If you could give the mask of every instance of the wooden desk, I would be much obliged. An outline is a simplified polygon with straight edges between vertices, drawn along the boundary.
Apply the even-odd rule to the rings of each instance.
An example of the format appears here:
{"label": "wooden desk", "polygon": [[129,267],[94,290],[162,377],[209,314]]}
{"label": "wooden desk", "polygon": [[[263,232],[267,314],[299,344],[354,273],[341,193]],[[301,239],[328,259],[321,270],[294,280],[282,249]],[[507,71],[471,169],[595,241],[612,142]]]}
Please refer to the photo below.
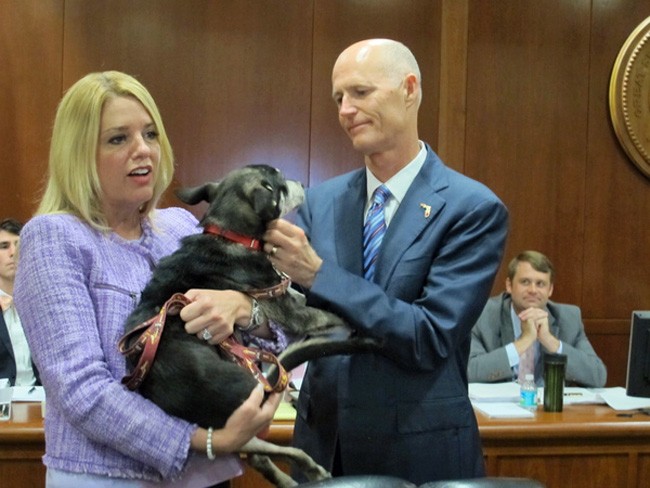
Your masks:
{"label": "wooden desk", "polygon": [[586,487],[625,488],[648,487],[650,474],[650,417],[637,413],[630,417],[621,417],[606,405],[569,405],[560,413],[546,413],[540,406],[534,419],[491,419],[479,412],[476,413],[479,424],[488,474],[495,476],[513,476],[530,477],[542,481],[549,488],[579,488]]}
{"label": "wooden desk", "polygon": [[32,488],[43,487],[45,483],[45,470],[41,458],[44,453],[44,439],[43,422],[40,403],[32,403],[14,402],[12,406],[12,413],[10,421],[0,421],[0,481],[0,485],[4,486],[3,482],[11,480],[11,485],[6,486]]}
{"label": "wooden desk", "polygon": [[[599,405],[569,405],[560,413],[545,413],[540,407],[534,419],[491,419],[477,412],[488,474],[492,476],[521,476],[535,478],[545,483],[548,488],[636,488],[647,487],[650,476],[650,417],[640,414],[621,418],[610,407]],[[12,421],[0,422],[0,480],[12,480],[12,486],[31,488],[44,486],[45,470],[41,463],[44,444],[40,404],[14,403],[12,407]],[[285,445],[290,444],[293,431],[293,422],[274,422],[269,435],[270,441]],[[230,482],[233,488],[264,488],[270,486],[254,471],[247,469],[245,475]]]}
{"label": "wooden desk", "polygon": [[[540,406],[534,419],[492,419],[476,411],[482,441],[487,471],[490,476],[530,477],[541,481],[549,488],[648,488],[650,476],[650,416],[635,413],[632,417],[621,417],[609,407],[604,405],[569,405],[560,413],[546,413]],[[271,487],[256,473],[248,468],[243,476],[232,481],[231,488],[266,488]],[[279,443],[290,442],[291,423],[272,426],[270,440]]]}

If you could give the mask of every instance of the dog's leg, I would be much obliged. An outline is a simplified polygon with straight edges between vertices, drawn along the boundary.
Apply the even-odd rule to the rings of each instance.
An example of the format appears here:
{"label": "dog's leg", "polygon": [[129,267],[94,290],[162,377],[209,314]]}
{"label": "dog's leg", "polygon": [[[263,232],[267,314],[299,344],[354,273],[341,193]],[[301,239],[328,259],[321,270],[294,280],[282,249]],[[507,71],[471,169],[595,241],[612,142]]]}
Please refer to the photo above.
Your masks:
{"label": "dog's leg", "polygon": [[249,454],[247,457],[248,464],[264,476],[264,478],[279,488],[289,488],[298,486],[298,483],[292,478],[277,467],[267,455],[259,454]]}
{"label": "dog's leg", "polygon": [[349,330],[347,324],[339,317],[333,313],[309,306],[305,306],[300,298],[296,297],[294,293],[288,293],[271,300],[260,300],[259,304],[262,311],[265,316],[270,319],[281,325],[283,329],[294,335],[300,336],[309,335],[321,335],[326,334],[338,329],[343,330]]}
{"label": "dog's leg", "polygon": [[[251,455],[274,456],[285,460],[291,463],[298,469],[302,471],[309,480],[318,480],[330,478],[331,474],[326,470],[315,462],[310,456],[300,449],[292,447],[276,445],[255,437],[243,446],[239,451]],[[277,471],[280,471],[284,476],[288,476],[280,470],[270,460],[266,461],[258,457],[256,462],[260,462],[261,467],[260,471],[267,479],[272,480],[269,476],[278,476]],[[268,469],[267,473],[261,470]],[[294,485],[281,485],[284,486],[296,486]]]}

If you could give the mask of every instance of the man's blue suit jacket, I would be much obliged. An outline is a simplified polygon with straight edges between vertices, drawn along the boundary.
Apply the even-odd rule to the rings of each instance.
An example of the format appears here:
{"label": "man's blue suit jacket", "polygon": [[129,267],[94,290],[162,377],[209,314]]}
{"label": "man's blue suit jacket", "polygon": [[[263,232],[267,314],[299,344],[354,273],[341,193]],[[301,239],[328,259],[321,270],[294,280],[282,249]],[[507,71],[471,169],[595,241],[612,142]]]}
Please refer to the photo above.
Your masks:
{"label": "man's blue suit jacket", "polygon": [[427,158],[389,225],[376,266],[375,282],[367,282],[362,275],[362,233],[366,195],[365,169],[339,176],[309,191],[297,219],[324,263],[307,295],[308,304],[331,310],[345,318],[357,333],[385,340],[385,355],[367,354],[311,360],[300,393],[294,441],[324,466],[331,469],[337,441],[340,447],[344,474],[383,474],[397,476],[418,484],[431,480],[483,476],[484,467],[477,424],[467,393],[467,367],[471,330],[488,297],[502,257],[507,231],[507,209],[487,187],[446,167],[427,145]]}
{"label": "man's blue suit jacket", "polygon": [[[12,387],[15,383],[17,374],[14,353],[7,326],[1,311],[0,312],[0,378],[8,378]],[[38,385],[40,385],[40,380],[38,372],[34,364],[32,362],[32,366]]]}

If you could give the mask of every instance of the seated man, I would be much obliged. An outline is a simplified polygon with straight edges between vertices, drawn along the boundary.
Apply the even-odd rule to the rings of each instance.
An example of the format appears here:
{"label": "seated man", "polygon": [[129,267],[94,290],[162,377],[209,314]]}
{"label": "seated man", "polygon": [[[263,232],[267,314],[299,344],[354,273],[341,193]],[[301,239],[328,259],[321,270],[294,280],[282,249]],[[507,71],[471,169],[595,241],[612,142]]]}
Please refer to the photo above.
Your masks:
{"label": "seated man", "polygon": [[12,299],[16,269],[17,251],[22,223],[12,219],[5,219],[0,224],[0,305],[2,312],[0,316],[0,378],[8,378],[11,385],[23,386],[40,385],[38,373],[32,362],[29,347],[17,312]]}
{"label": "seated man", "polygon": [[580,310],[577,306],[548,301],[553,292],[554,272],[553,265],[545,255],[535,251],[524,251],[509,263],[506,284],[506,293],[490,298],[473,329],[468,370],[468,382],[487,382],[510,381],[517,378],[525,362],[522,358],[531,355],[531,369],[538,384],[543,382],[543,352],[567,355],[566,382],[588,387],[603,387],[606,382],[606,367],[594,350],[586,336]]}

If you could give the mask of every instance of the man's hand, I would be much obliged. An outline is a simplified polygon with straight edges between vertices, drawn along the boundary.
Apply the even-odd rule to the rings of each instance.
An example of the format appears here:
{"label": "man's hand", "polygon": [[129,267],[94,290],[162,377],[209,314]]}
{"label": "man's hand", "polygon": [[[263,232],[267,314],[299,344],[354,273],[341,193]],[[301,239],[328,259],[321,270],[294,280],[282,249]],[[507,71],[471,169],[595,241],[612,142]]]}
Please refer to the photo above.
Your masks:
{"label": "man's hand", "polygon": [[526,320],[522,319],[521,324],[522,331],[521,335],[514,343],[515,347],[517,351],[520,356],[534,344],[537,339],[537,329],[534,320]]}
{"label": "man's hand", "polygon": [[297,226],[283,219],[279,219],[270,222],[264,235],[264,251],[269,254],[269,259],[278,270],[287,274],[293,282],[309,289],[315,280],[316,275],[322,264],[322,260],[311,246],[303,230]]}
{"label": "man's hand", "polygon": [[524,329],[524,323],[527,323],[527,329],[531,329],[535,331],[536,338],[540,343],[549,353],[556,353],[560,346],[560,341],[552,335],[549,327],[548,312],[543,309],[532,307],[525,310],[519,314],[519,317],[522,321],[522,329]]}

